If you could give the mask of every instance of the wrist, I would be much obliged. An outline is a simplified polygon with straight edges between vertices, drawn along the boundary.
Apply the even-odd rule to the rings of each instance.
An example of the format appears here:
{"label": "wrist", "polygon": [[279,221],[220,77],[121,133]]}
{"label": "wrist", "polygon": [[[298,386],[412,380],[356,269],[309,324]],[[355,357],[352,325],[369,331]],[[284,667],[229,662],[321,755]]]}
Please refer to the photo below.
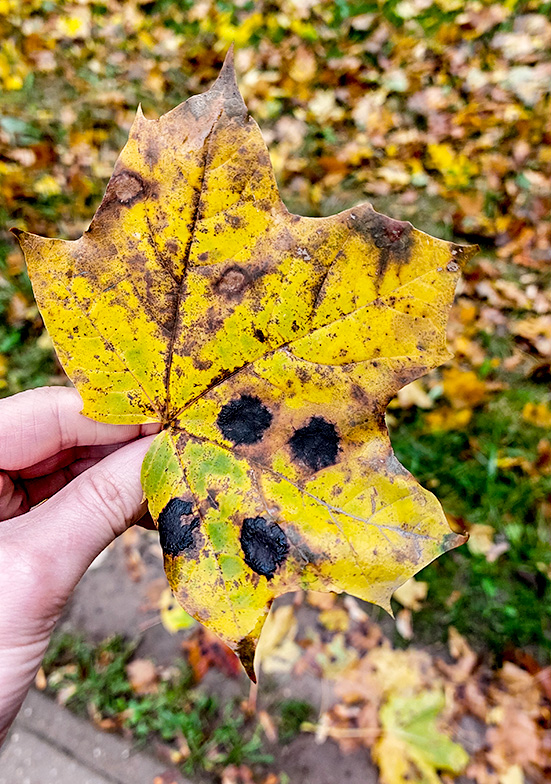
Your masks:
{"label": "wrist", "polygon": [[11,724],[19,711],[29,689],[33,682],[49,642],[49,633],[44,638],[29,641],[10,648],[0,647],[0,747],[5,739]]}

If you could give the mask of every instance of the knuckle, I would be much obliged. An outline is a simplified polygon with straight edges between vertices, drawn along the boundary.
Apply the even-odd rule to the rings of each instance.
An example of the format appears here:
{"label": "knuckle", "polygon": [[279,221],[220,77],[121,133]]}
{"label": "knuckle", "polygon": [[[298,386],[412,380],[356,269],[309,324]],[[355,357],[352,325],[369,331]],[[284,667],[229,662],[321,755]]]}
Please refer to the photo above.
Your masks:
{"label": "knuckle", "polygon": [[86,472],[77,480],[79,484],[78,493],[80,502],[85,510],[96,517],[100,515],[112,526],[115,533],[121,533],[132,516],[134,511],[130,496],[119,485],[115,476],[106,469]]}

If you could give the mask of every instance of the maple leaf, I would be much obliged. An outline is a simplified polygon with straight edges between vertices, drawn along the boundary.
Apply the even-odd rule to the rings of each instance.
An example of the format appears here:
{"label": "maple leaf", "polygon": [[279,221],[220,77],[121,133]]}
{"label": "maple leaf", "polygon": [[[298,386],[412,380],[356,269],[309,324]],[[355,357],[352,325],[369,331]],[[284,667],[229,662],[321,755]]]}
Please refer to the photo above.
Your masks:
{"label": "maple leaf", "polygon": [[384,419],[387,404],[400,388],[449,358],[444,332],[461,264],[477,250],[432,238],[408,224],[379,215],[368,203],[327,218],[307,218],[288,213],[279,196],[266,146],[237,89],[231,52],[212,88],[153,121],[139,111],[90,228],[76,241],[49,239],[18,231],[39,306],[64,368],[82,396],[84,415],[110,423],[162,422],[163,426],[143,462],[142,482],[152,516],[158,524],[168,580],[182,606],[235,650],[254,680],[254,650],[269,608],[275,596],[296,589],[348,592],[390,610],[390,597],[397,587],[437,556],[465,540],[450,530],[437,500],[417,483],[394,457]]}
{"label": "maple leaf", "polygon": [[380,716],[383,732],[373,749],[373,756],[380,768],[382,784],[406,784],[413,781],[423,784],[441,784],[441,780],[435,771],[442,770],[457,774],[463,770],[469,761],[469,756],[461,746],[455,743],[446,735],[439,731],[436,721],[445,704],[444,694],[437,689],[407,696],[393,694],[381,709]]}

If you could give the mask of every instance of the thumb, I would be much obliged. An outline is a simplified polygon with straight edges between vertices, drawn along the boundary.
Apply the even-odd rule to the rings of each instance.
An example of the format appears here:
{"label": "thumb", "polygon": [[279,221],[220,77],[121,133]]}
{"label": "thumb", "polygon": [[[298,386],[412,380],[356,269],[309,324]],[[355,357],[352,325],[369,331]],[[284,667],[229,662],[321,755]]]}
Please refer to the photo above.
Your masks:
{"label": "thumb", "polygon": [[0,548],[8,558],[6,551],[11,549],[18,578],[14,580],[33,602],[28,612],[37,619],[57,614],[88,567],[97,555],[130,525],[138,520],[146,511],[140,479],[140,471],[145,454],[153,440],[153,436],[137,440],[119,449],[77,477],[50,499],[27,513],[0,526]]}
{"label": "thumb", "polygon": [[147,437],[124,446],[81,474],[53,497],[24,515],[2,523],[0,529],[0,745],[26,694],[46,649],[50,633],[71,592],[94,558],[118,535],[145,512],[140,477],[141,463],[154,437]]}

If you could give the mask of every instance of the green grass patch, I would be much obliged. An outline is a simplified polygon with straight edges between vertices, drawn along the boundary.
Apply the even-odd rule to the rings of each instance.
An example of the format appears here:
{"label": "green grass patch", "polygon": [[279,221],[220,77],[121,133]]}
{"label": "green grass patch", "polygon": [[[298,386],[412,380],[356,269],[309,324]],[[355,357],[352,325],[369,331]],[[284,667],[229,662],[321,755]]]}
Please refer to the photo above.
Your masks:
{"label": "green grass patch", "polygon": [[300,733],[302,724],[312,719],[314,711],[313,707],[307,702],[299,700],[290,699],[283,702],[279,705],[280,718],[279,727],[279,741],[284,744],[290,743]]}
{"label": "green grass patch", "polygon": [[[39,339],[43,332],[43,325],[34,302],[30,283],[25,269],[11,274],[7,263],[7,257],[12,246],[0,239],[0,398],[33,387],[48,385],[56,374],[56,367],[51,343]],[[18,297],[23,298],[23,301],[29,303],[29,308],[18,320],[10,315],[11,302]]]}
{"label": "green grass patch", "polygon": [[186,774],[202,772],[217,773],[230,764],[250,766],[268,764],[274,759],[263,750],[263,740],[260,727],[255,720],[244,715],[235,701],[229,702],[222,708],[215,696],[202,693],[193,683],[191,673],[185,664],[175,668],[167,678],[159,681],[156,694],[137,694],[129,681],[126,668],[135,653],[136,644],[116,636],[94,646],[75,634],[61,633],[54,635],[43,664],[48,680],[48,690],[58,693],[64,689],[68,707],[83,715],[111,719],[122,729],[130,730],[139,745],[143,744],[155,737],[177,749],[179,739],[185,738],[190,753],[180,766]]}
{"label": "green grass patch", "polygon": [[516,458],[533,465],[537,458],[537,444],[549,433],[528,423],[521,417],[524,404],[549,400],[545,387],[518,380],[511,388],[495,397],[483,408],[475,411],[470,424],[462,431],[428,432],[423,413],[403,412],[399,423],[392,432],[392,440],[397,456],[422,484],[435,492],[448,513],[471,524],[491,525],[495,530],[494,541],[506,543],[509,549],[491,563],[483,555],[474,555],[464,546],[442,557],[421,572],[417,578],[429,582],[429,593],[423,609],[415,615],[416,638],[426,641],[445,638],[447,626],[451,623],[479,649],[488,647],[499,660],[512,647],[529,649],[540,659],[548,661],[551,655],[551,619],[547,610],[551,603],[551,525],[548,517],[551,494],[551,475],[525,471],[521,466],[507,466],[503,459]]}

